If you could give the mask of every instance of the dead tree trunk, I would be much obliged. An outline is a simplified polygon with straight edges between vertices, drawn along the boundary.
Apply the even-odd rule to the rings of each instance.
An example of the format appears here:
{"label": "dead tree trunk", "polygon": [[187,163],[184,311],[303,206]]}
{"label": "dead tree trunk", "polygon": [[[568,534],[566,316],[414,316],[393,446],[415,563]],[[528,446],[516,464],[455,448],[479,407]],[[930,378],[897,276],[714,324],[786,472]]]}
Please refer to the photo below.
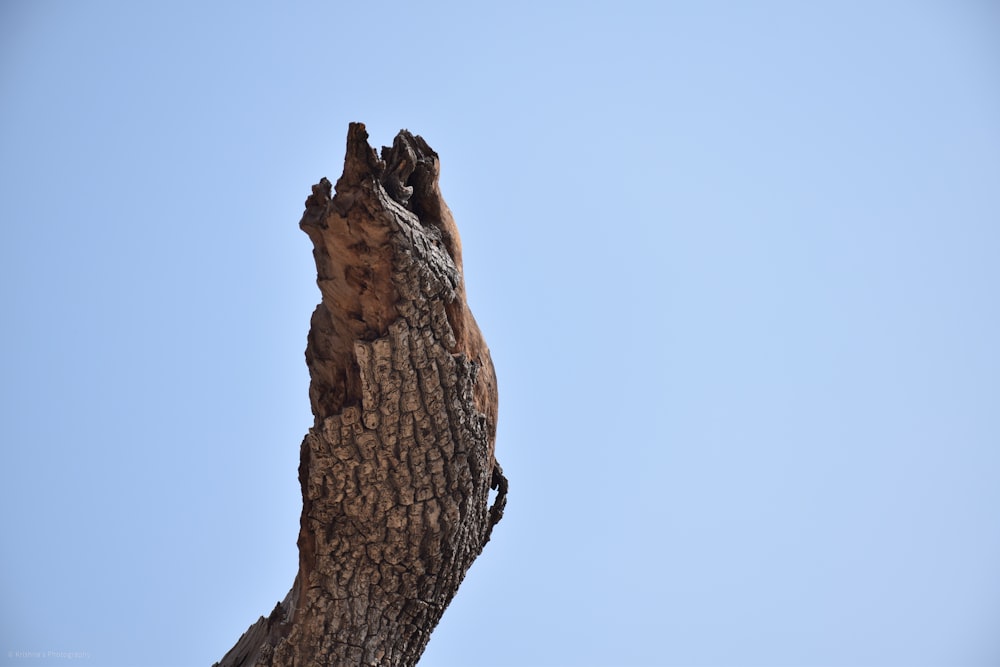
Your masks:
{"label": "dead tree trunk", "polygon": [[[312,377],[309,391],[315,422],[302,443],[299,472],[303,501],[299,539],[299,568],[291,591],[267,618],[259,618],[217,666],[414,665],[471,564],[481,552],[504,509],[507,483],[494,456],[497,403],[496,379],[489,352],[465,299],[460,241],[453,218],[438,189],[439,156],[419,137],[402,130],[379,158],[368,144],[364,124],[352,123],[349,129],[344,170],[333,197],[327,178],[313,187],[300,226],[312,239],[322,301],[313,313],[305,357]],[[491,507],[488,498],[490,487],[499,490]]]}

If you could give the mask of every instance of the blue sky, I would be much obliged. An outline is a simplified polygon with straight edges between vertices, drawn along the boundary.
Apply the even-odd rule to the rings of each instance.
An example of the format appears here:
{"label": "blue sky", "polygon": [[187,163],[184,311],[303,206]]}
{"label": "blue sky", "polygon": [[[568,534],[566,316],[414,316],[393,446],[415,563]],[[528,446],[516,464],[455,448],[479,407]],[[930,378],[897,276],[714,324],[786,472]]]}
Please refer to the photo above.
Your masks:
{"label": "blue sky", "polygon": [[0,664],[66,664],[55,652],[81,651],[81,665],[210,665],[287,592],[297,565],[298,446],[311,421],[303,354],[310,313],[318,299],[309,241],[296,227],[311,183],[340,175],[348,121],[364,121],[377,147],[404,127],[423,136],[443,159],[442,187],[462,231],[469,299],[494,354],[501,392],[498,454],[511,483],[508,512],[432,638],[421,665],[987,665],[1000,663],[1000,171],[1000,8],[986,0],[870,2],[142,3],[8,0],[0,5],[0,293],[4,309],[0,367]]}

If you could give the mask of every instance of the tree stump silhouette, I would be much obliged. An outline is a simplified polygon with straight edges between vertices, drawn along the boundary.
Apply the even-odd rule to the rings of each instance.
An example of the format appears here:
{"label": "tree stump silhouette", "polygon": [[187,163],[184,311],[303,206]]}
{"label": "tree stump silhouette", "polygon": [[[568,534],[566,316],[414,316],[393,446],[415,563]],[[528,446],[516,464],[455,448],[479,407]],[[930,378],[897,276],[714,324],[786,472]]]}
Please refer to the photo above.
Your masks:
{"label": "tree stump silhouette", "polygon": [[[480,554],[503,512],[508,484],[494,456],[497,409],[496,377],[488,349],[466,302],[459,234],[438,186],[439,158],[421,137],[402,130],[379,157],[369,145],[364,124],[350,124],[344,170],[334,193],[326,178],[312,188],[300,225],[312,241],[322,301],[313,312],[305,355],[311,378],[309,394],[315,421],[302,443],[299,473],[303,499],[299,539],[299,568],[291,591],[267,618],[259,618],[217,665],[221,667],[316,665],[414,665],[474,559]],[[498,493],[490,506],[490,488]]]}

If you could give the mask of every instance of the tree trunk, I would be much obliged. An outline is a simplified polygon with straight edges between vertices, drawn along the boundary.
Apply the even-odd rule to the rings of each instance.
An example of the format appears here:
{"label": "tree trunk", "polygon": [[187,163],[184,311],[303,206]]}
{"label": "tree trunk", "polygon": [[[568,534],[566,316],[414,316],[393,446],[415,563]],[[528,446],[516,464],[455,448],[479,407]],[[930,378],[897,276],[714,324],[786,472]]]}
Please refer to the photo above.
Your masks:
{"label": "tree trunk", "polygon": [[[299,568],[291,591],[266,619],[261,617],[223,658],[219,666],[414,665],[472,562],[480,554],[505,507],[507,482],[494,456],[497,404],[496,380],[490,354],[465,300],[460,240],[452,216],[439,191],[439,156],[419,137],[402,130],[379,158],[368,144],[364,124],[350,124],[344,170],[331,199],[331,183],[325,178],[312,188],[300,225],[313,242],[322,301],[313,313],[306,351],[314,424],[302,442],[299,472],[303,501],[299,539]],[[488,496],[491,488],[499,490],[491,507]]]}

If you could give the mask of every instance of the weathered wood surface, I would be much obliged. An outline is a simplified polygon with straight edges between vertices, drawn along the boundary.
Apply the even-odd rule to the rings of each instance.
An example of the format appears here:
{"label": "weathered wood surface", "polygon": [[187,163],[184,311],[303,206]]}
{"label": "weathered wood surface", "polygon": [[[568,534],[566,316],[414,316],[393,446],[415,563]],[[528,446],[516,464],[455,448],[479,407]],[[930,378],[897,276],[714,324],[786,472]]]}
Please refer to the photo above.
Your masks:
{"label": "weathered wood surface", "polygon": [[[305,354],[311,377],[309,394],[316,422],[302,442],[299,475],[303,496],[299,545],[299,569],[291,591],[272,613],[251,626],[218,666],[414,665],[443,613],[504,511],[507,483],[494,455],[497,408],[496,379],[489,351],[466,303],[459,234],[438,187],[439,157],[420,137],[403,130],[378,158],[362,123],[350,124],[344,170],[334,193],[326,178],[312,188],[300,226],[312,239],[322,300],[313,315]],[[490,507],[490,488],[499,490]]]}

